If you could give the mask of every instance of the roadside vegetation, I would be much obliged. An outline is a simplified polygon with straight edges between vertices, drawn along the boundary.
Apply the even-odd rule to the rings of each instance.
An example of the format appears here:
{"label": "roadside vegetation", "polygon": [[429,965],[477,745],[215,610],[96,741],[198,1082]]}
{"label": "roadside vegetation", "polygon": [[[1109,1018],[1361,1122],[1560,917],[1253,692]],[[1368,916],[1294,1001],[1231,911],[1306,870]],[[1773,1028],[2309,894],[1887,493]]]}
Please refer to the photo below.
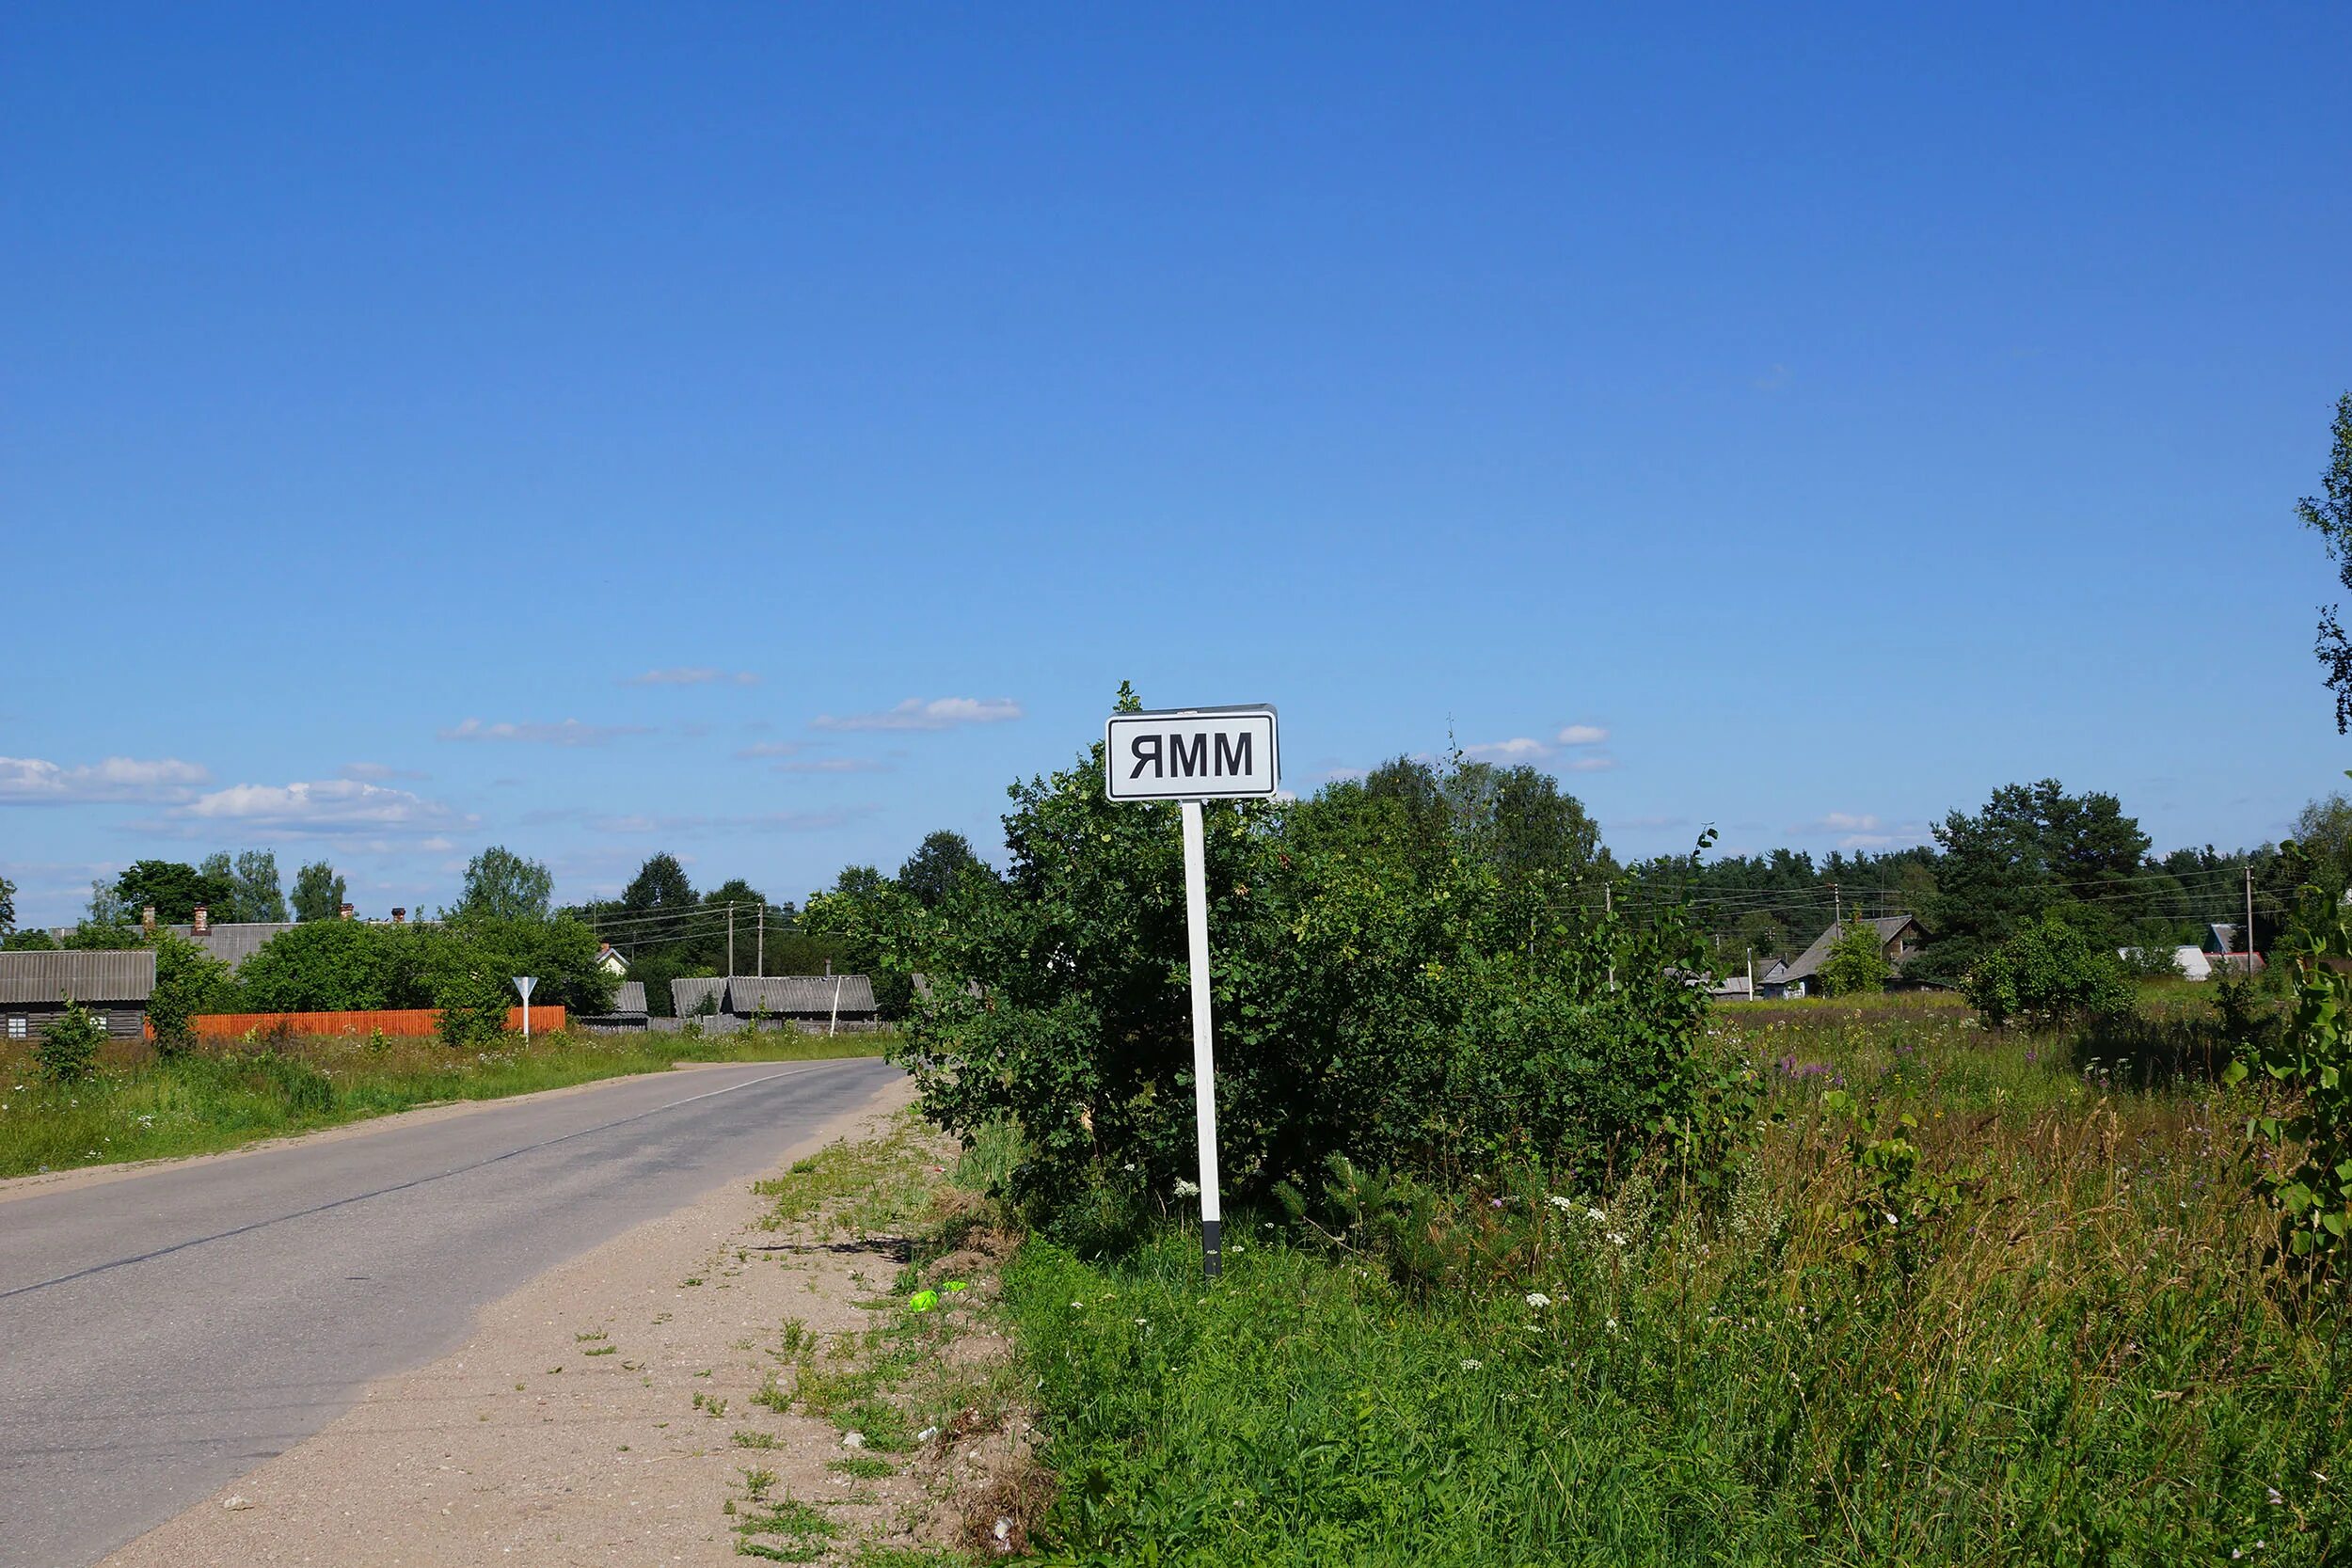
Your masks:
{"label": "roadside vegetation", "polygon": [[550,1034],[501,1036],[478,1049],[459,1051],[426,1037],[274,1037],[226,1049],[198,1048],[162,1053],[136,1042],[89,1040],[86,1069],[78,1039],[63,1069],[42,1059],[50,1041],[0,1053],[0,1178],[117,1162],[215,1152],[262,1139],[347,1123],[441,1101],[493,1099],[669,1068],[680,1062],[788,1061],[882,1054],[894,1041],[888,1034],[846,1035],[831,1038],[781,1030],[701,1037],[678,1034]]}
{"label": "roadside vegetation", "polygon": [[[2146,850],[2105,805],[2036,790],[1954,830],[1986,912],[1964,931],[1964,992],[1886,992],[1875,939],[1849,927],[1836,998],[1708,1007],[1701,910],[1645,867],[1641,896],[1591,896],[1604,868],[1572,802],[1474,764],[1398,763],[1296,803],[1209,808],[1208,857],[1226,1211],[1224,1279],[1202,1282],[1173,813],[1107,804],[1097,754],[1013,789],[1006,875],[966,878],[929,906],[870,889],[816,898],[804,918],[930,977],[899,1051],[934,1122],[967,1137],[1018,1136],[994,1192],[1025,1237],[1002,1275],[1056,1490],[1025,1533],[1039,1560],[1061,1563],[2340,1562],[2351,1551],[2352,1350],[2344,1343],[2343,1230],[2352,1214],[2351,931],[2325,888],[2282,930],[2268,977],[2137,981],[2035,834],[2082,831]],[[2277,850],[2317,880],[2340,863]]]}

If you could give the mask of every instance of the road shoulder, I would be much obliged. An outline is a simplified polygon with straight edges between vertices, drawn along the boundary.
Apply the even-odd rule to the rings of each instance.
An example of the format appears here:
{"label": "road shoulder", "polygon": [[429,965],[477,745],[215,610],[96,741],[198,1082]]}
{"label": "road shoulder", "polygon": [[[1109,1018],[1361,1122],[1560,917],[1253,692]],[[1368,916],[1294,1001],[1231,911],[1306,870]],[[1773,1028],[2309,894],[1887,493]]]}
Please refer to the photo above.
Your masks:
{"label": "road shoulder", "polygon": [[[927,1203],[953,1153],[904,1117],[914,1087],[902,1080],[787,1149],[764,1194],[735,1182],[552,1270],[483,1311],[468,1342],[434,1364],[372,1384],[336,1422],[104,1560],[109,1568],[315,1563],[443,1568],[505,1560],[580,1565],[734,1562],[742,1555],[845,1561],[884,1542],[923,1561],[946,1545],[994,1546],[986,1517],[1026,1466],[1025,1429],[1002,1412],[957,1405],[970,1388],[1001,1387],[1008,1354],[976,1312],[985,1260],[970,1252],[934,1260],[928,1273],[963,1289],[939,1308],[910,1307],[906,1238],[866,1234],[839,1216],[904,1180],[914,1138]],[[886,1359],[946,1413],[933,1418],[907,1400],[883,1412],[879,1363]],[[888,1172],[856,1151],[886,1148],[898,1163]],[[818,1202],[798,1203],[795,1184],[830,1186]]]}

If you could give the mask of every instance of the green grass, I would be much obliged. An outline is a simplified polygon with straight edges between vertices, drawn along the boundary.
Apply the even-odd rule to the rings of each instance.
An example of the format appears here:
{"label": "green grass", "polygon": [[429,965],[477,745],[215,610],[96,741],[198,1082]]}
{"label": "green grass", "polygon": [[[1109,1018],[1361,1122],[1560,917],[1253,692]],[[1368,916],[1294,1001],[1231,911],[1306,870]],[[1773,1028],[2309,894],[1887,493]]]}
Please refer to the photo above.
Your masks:
{"label": "green grass", "polygon": [[[1223,1282],[1203,1286],[1196,1233],[1171,1228],[1123,1258],[1086,1258],[1032,1238],[1004,1279],[1062,1494],[1042,1532],[1046,1561],[1168,1564],[2327,1563],[2352,1560],[2352,1351],[2338,1307],[2297,1297],[2263,1261],[2269,1219],[2247,1192],[2236,1132],[2250,1101],[2192,1077],[2118,1074],[2084,1041],[1976,1030],[1956,1008],[1930,1005],[1725,1010],[1714,1043],[1766,1066],[1778,1111],[1721,1213],[1640,1169],[1612,1193],[1558,1193],[1501,1183],[1454,1196],[1470,1265],[1432,1291],[1402,1290],[1380,1260],[1232,1213]],[[1905,1271],[1883,1246],[1858,1266],[1844,1256],[1857,1177],[1821,1092],[1839,1084],[1868,1104],[1881,1131],[1908,1110],[1928,1169],[1977,1174],[1955,1208],[1927,1226]]]}
{"label": "green grass", "polygon": [[380,1051],[357,1038],[295,1038],[274,1049],[208,1051],[163,1061],[142,1045],[112,1045],[96,1076],[74,1085],[47,1085],[26,1051],[0,1054],[0,1177],[119,1162],[214,1152],[262,1139],[347,1123],[440,1101],[492,1099],[667,1069],[678,1062],[797,1061],[882,1054],[895,1037],[871,1034],[825,1037],[776,1033],[691,1038],[668,1035],[558,1035],[506,1038],[493,1050],[456,1053],[432,1039],[391,1039]]}

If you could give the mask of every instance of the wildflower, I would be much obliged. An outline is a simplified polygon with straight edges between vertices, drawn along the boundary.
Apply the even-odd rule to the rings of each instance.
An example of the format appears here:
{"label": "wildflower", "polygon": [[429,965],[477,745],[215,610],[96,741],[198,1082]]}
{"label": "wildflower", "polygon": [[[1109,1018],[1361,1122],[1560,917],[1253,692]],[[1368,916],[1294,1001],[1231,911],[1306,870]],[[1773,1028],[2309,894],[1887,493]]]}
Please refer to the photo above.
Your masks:
{"label": "wildflower", "polygon": [[1178,1179],[1174,1184],[1174,1195],[1179,1197],[1190,1197],[1200,1196],[1200,1188],[1196,1182],[1184,1179]]}
{"label": "wildflower", "polygon": [[1613,1231],[1608,1234],[1608,1240],[1616,1246],[1623,1247],[1629,1244],[1629,1240],[1626,1234],[1620,1231]]}
{"label": "wildflower", "polygon": [[1548,1307],[1551,1305],[1551,1298],[1540,1291],[1530,1291],[1525,1298],[1527,1304],[1531,1308],[1540,1309]]}
{"label": "wildflower", "polygon": [[2274,1506],[2283,1505],[2283,1497],[2277,1487],[2273,1486],[2268,1488],[2268,1500]]}
{"label": "wildflower", "polygon": [[1618,1321],[1613,1317],[1606,1320],[1605,1326],[1606,1330],[1612,1334],[1619,1332]]}
{"label": "wildflower", "polygon": [[1558,1195],[1548,1196],[1547,1201],[1551,1207],[1563,1212],[1570,1212],[1574,1206],[1571,1199]]}
{"label": "wildflower", "polygon": [[1886,1223],[1891,1227],[1896,1227],[1899,1223],[1897,1215],[1890,1212],[1883,1214]]}
{"label": "wildflower", "polygon": [[1605,1218],[1605,1212],[1600,1208],[1588,1206],[1585,1212],[1587,1218],[1597,1223],[1604,1222]]}
{"label": "wildflower", "polygon": [[1466,1358],[1460,1362],[1461,1369],[1467,1371],[1473,1371],[1481,1369],[1483,1364],[1480,1360]]}
{"label": "wildflower", "polygon": [[1070,1306],[1074,1309],[1083,1309],[1086,1304],[1081,1300],[1073,1299]]}
{"label": "wildflower", "polygon": [[1495,1209],[1500,1209],[1504,1207],[1504,1200],[1501,1197],[1496,1197],[1489,1200],[1489,1207]]}

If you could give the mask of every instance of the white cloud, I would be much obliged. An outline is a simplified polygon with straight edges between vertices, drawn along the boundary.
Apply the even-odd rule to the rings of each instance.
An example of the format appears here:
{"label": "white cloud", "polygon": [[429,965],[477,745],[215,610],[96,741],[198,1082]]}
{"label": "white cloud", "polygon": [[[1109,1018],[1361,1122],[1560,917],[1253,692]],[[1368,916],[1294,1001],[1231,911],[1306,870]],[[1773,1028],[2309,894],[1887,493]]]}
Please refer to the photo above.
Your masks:
{"label": "white cloud", "polygon": [[1463,748],[1463,754],[1475,760],[1510,763],[1526,762],[1549,757],[1552,747],[1535,739],[1522,736],[1497,742],[1473,745]]}
{"label": "white cloud", "polygon": [[739,749],[735,754],[738,758],[746,759],[793,756],[803,749],[802,743],[786,741],[766,741],[753,744]]}
{"label": "white cloud", "polygon": [[175,759],[144,760],[113,756],[95,764],[68,768],[42,759],[0,757],[0,804],[67,804],[113,801],[163,802],[185,800],[193,787],[208,783],[211,775],[203,767]]}
{"label": "white cloud", "polygon": [[438,731],[439,739],[450,741],[514,742],[572,747],[600,745],[615,738],[651,733],[645,726],[623,725],[590,725],[571,718],[557,723],[531,722],[501,722],[486,724],[470,717],[457,726]]}
{"label": "white cloud", "polygon": [[239,784],[204,794],[169,815],[185,823],[230,823],[296,834],[333,835],[358,832],[435,832],[470,824],[472,820],[446,805],[405,791],[355,780],[328,780],[275,785]]}
{"label": "white cloud", "polygon": [[385,764],[367,762],[355,762],[344,766],[338,770],[340,778],[361,782],[380,782],[389,780],[420,781],[426,779],[428,775],[419,771],[396,768]]}
{"label": "white cloud", "polygon": [[1924,823],[1889,823],[1874,814],[1831,811],[1818,820],[1793,825],[1787,831],[1790,833],[1816,836],[1835,836],[1836,848],[1848,850],[1882,850],[1928,843],[1929,834]]}
{"label": "white cloud", "polygon": [[883,712],[838,717],[824,714],[812,721],[812,728],[839,731],[878,730],[941,730],[962,724],[989,723],[1019,720],[1025,715],[1020,704],[1009,698],[986,699],[949,697],[928,700],[910,699]]}
{"label": "white cloud", "polygon": [[625,680],[622,684],[632,686],[681,686],[723,683],[743,686],[756,685],[760,677],[753,672],[726,672],[707,667],[681,667],[651,670]]}
{"label": "white cloud", "polygon": [[1611,733],[1606,727],[1583,723],[1576,723],[1564,726],[1555,737],[1557,744],[1564,746],[1586,746],[1605,743],[1610,737]]}

